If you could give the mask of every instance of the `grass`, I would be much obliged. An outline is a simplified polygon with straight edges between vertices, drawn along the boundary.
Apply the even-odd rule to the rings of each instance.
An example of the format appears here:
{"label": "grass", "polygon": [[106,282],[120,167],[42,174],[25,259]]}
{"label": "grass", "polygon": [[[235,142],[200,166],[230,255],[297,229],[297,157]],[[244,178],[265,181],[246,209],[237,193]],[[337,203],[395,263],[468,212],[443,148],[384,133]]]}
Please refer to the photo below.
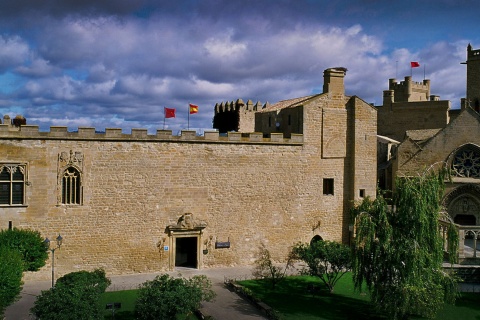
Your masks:
{"label": "grass", "polygon": [[[100,302],[101,306],[105,308],[106,304],[113,303],[121,303],[121,308],[116,310],[115,311],[114,320],[129,320],[134,319],[134,312],[135,302],[138,296],[138,290],[124,290],[126,291],[105,292],[102,296]],[[112,310],[105,309],[104,314],[104,320],[113,319]],[[190,315],[186,320],[198,320],[198,318],[194,315]]]}
{"label": "grass", "polygon": [[[288,320],[310,320],[371,319],[388,319],[380,314],[376,313],[370,302],[369,294],[354,292],[351,274],[347,274],[338,282],[333,295],[316,277],[302,276],[288,277],[273,291],[267,282],[260,280],[251,280],[238,282],[243,286],[251,290],[255,296],[280,313],[281,319]],[[457,301],[456,306],[446,305],[437,314],[437,320],[457,319],[468,320],[480,320],[480,293],[464,293]],[[308,283],[319,287],[319,291],[314,294],[310,293],[306,290]]]}

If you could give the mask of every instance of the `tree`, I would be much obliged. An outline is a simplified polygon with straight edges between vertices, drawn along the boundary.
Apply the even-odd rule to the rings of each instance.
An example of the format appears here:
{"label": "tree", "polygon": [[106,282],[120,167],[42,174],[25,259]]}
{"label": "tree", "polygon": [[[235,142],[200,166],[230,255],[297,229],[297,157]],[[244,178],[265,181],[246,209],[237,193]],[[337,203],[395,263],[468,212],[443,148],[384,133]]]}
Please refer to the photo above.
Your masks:
{"label": "tree", "polygon": [[285,277],[287,269],[291,266],[291,259],[288,259],[285,268],[283,268],[274,265],[269,251],[262,242],[262,244],[259,249],[258,258],[254,261],[255,266],[252,273],[255,277],[260,278],[267,279],[271,284],[273,290],[277,284],[282,281]]}
{"label": "tree", "polygon": [[14,229],[0,230],[0,245],[16,250],[20,253],[24,263],[24,271],[37,271],[44,266],[48,257],[48,248],[45,244],[44,241],[39,232],[27,229],[22,229],[12,228]]}
{"label": "tree", "polygon": [[91,272],[83,271],[70,273],[58,279],[54,288],[42,292],[35,302],[34,306],[31,310],[34,315],[39,319],[64,320],[89,319],[103,319],[103,308],[99,304],[100,296],[110,284],[110,280],[106,278],[105,271],[101,269],[97,269]]}
{"label": "tree", "polygon": [[17,299],[21,291],[22,286],[23,262],[21,255],[15,250],[5,247],[0,247],[0,319],[5,311],[5,309]]}
{"label": "tree", "polygon": [[[394,319],[404,319],[414,314],[432,318],[443,302],[454,302],[456,283],[453,277],[442,271],[443,254],[442,239],[439,233],[438,220],[441,209],[441,199],[443,195],[445,173],[438,173],[417,177],[396,179],[396,188],[393,194],[393,206],[389,206],[381,194],[373,201],[367,198],[353,210],[356,228],[353,252],[353,275],[355,286],[358,290],[365,282],[371,294],[372,302],[381,310]],[[453,225],[449,233],[453,232]]]}
{"label": "tree", "polygon": [[332,293],[338,280],[351,268],[351,252],[349,247],[340,243],[329,241],[315,241],[310,244],[298,243],[291,249],[291,257],[295,259],[304,261],[307,265],[309,270],[309,274],[318,277],[329,289]]}
{"label": "tree", "polygon": [[135,307],[135,313],[136,319],[149,320],[159,319],[170,320],[174,320],[181,316],[185,317],[199,308],[202,301],[210,301],[214,299],[215,295],[211,288],[211,282],[205,275],[195,276],[190,279],[180,278],[174,278],[165,274],[156,277],[154,280],[145,282],[141,285]]}

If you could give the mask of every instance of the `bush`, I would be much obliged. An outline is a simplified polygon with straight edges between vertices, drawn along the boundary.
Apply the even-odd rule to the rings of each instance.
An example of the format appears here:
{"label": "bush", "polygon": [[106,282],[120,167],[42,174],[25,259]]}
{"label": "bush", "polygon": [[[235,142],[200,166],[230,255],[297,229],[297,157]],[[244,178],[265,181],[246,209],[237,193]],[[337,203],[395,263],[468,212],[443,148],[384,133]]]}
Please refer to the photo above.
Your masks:
{"label": "bush", "polygon": [[308,274],[318,277],[329,289],[333,293],[335,285],[338,281],[346,272],[350,270],[352,262],[350,248],[343,244],[331,241],[317,241],[310,244],[298,243],[293,247],[290,255],[291,259],[296,259],[304,261],[308,266]]}
{"label": "bush", "polygon": [[259,248],[258,256],[254,263],[255,266],[252,272],[253,276],[257,278],[266,279],[271,283],[272,289],[275,289],[275,286],[284,279],[288,268],[291,266],[291,261],[289,258],[284,268],[274,265],[269,251],[263,243]]}
{"label": "bush", "polygon": [[91,272],[86,271],[82,271],[70,273],[58,279],[55,287],[47,291],[42,291],[41,295],[36,300],[34,306],[31,310],[34,315],[39,319],[60,320],[93,319],[103,319],[103,308],[99,303],[101,295],[111,283],[109,279],[105,277],[105,273],[103,269],[98,269]]}
{"label": "bush", "polygon": [[11,230],[0,230],[0,245],[5,246],[11,249],[16,250],[19,252],[24,262],[23,271],[37,271],[44,266],[48,257],[48,248],[45,244],[44,241],[39,232],[27,229],[20,229],[14,228]]}
{"label": "bush", "polygon": [[0,247],[0,319],[6,308],[17,299],[21,291],[22,286],[23,264],[22,256],[16,251],[6,247]]}
{"label": "bush", "polygon": [[174,278],[164,274],[155,278],[154,280],[143,283],[139,291],[139,296],[136,302],[135,311],[136,319],[149,320],[159,319],[168,320],[174,320],[181,316],[186,316],[199,308],[202,301],[212,301],[216,294],[211,290],[211,283],[205,275],[195,276],[190,279],[180,278]]}

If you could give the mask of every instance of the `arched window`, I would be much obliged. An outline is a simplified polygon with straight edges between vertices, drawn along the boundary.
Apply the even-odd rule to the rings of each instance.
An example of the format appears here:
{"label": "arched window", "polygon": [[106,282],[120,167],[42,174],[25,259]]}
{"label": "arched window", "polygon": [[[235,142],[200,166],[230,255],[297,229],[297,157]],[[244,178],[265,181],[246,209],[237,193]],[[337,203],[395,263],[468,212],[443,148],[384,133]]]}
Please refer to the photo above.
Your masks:
{"label": "arched window", "polygon": [[62,204],[81,204],[81,177],[79,171],[73,167],[68,167],[64,172],[62,180]]}
{"label": "arched window", "polygon": [[465,146],[455,153],[452,163],[452,173],[459,177],[476,178],[480,178],[480,151],[473,146]]}
{"label": "arched window", "polygon": [[25,203],[25,181],[26,167],[25,165],[9,164],[0,165],[0,205],[7,205],[11,206],[16,205],[21,205]]}

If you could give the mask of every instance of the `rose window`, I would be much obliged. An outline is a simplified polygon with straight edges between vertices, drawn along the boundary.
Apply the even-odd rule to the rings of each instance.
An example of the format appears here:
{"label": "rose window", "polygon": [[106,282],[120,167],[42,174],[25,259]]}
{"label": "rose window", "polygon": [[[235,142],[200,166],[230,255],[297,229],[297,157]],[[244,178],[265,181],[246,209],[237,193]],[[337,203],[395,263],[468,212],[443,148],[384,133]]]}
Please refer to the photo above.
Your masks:
{"label": "rose window", "polygon": [[453,160],[452,167],[453,174],[459,177],[463,177],[480,178],[480,154],[478,151],[470,149],[463,149],[458,152],[455,156]]}

